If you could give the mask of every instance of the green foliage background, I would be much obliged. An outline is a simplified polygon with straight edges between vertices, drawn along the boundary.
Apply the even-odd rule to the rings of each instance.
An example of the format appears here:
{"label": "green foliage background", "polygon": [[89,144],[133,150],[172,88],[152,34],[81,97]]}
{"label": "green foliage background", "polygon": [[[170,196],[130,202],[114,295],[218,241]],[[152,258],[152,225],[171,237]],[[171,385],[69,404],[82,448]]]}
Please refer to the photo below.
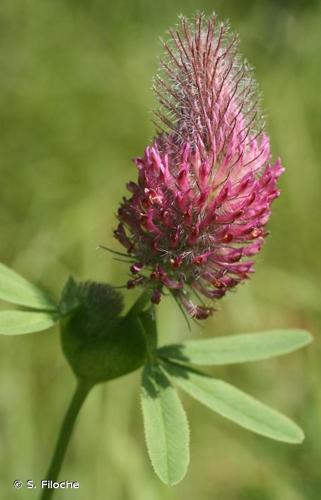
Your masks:
{"label": "green foliage background", "polygon": [[[304,327],[315,333],[314,346],[284,358],[237,367],[216,368],[211,371],[293,417],[306,431],[306,442],[298,447],[272,442],[239,429],[184,396],[191,427],[191,464],[186,479],[173,489],[162,485],[154,475],[145,450],[138,391],[139,373],[96,388],[82,411],[61,478],[80,481],[80,490],[57,493],[57,499],[166,500],[215,500],[319,500],[321,488],[321,440],[320,263],[321,209],[320,198],[321,34],[321,5],[319,1],[181,0],[64,0],[2,0],[0,4],[0,235],[0,260],[57,295],[70,272],[78,279],[98,279],[121,285],[127,277],[126,265],[114,261],[109,254],[95,248],[100,244],[117,247],[111,236],[118,202],[125,193],[125,182],[137,174],[129,159],[140,154],[152,136],[151,111],[153,104],[151,82],[160,52],[159,37],[176,21],[178,12],[191,15],[198,9],[230,19],[233,29],[240,33],[242,51],[256,68],[257,79],[263,92],[268,127],[275,156],[280,155],[287,170],[281,181],[282,196],[275,204],[270,227],[272,233],[257,263],[254,279],[218,304],[218,311],[202,330],[193,329],[194,338],[280,327]],[[0,338],[0,499],[32,499],[35,492],[26,490],[13,491],[12,480],[43,479],[61,419],[75,382],[61,353],[57,330],[16,338]],[[179,311],[169,298],[158,308],[162,343],[190,337]],[[130,302],[135,297],[133,292],[127,294]]]}

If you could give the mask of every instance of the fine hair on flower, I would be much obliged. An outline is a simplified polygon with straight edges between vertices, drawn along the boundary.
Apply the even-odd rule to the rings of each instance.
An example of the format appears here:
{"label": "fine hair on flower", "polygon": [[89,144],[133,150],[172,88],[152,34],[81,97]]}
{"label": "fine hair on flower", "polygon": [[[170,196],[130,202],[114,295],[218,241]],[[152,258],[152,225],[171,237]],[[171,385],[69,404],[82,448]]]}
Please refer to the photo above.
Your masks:
{"label": "fine hair on flower", "polygon": [[271,202],[280,195],[276,183],[283,170],[280,160],[271,163],[269,139],[264,130],[257,89],[252,70],[239,54],[237,36],[231,33],[227,23],[220,23],[214,14],[208,18],[198,13],[192,23],[182,16],[176,29],[169,32],[169,40],[163,43],[164,53],[154,84],[154,89],[159,105],[155,112],[157,131],[152,143],[146,147],[144,154],[134,160],[138,171],[138,181],[128,183],[127,187],[132,196],[123,200],[118,211],[119,224],[114,234],[134,261],[130,268],[132,275],[127,288],[142,286],[152,289],[151,301],[159,304],[164,289],[168,288],[183,309],[193,318],[205,319],[213,312],[213,306],[206,303],[206,299],[220,299],[228,291],[248,278],[253,271],[253,258],[261,249],[267,234],[266,225],[270,216]]}

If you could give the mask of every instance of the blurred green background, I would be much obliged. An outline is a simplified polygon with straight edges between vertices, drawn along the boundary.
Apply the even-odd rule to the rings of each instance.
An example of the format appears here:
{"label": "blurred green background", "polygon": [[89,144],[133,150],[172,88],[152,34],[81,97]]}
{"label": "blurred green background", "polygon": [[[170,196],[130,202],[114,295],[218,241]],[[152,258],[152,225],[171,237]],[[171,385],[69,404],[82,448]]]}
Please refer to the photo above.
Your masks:
{"label": "blurred green background", "polygon": [[[139,155],[152,136],[151,112],[153,105],[151,82],[160,52],[159,37],[176,22],[178,13],[192,15],[198,9],[229,19],[234,30],[240,33],[242,51],[256,68],[256,76],[264,95],[263,103],[274,154],[282,157],[287,172],[281,179],[282,197],[275,203],[268,241],[257,262],[254,279],[220,302],[218,312],[199,329],[192,329],[195,338],[279,327],[305,327],[316,335],[313,347],[276,360],[211,370],[295,419],[306,431],[306,440],[302,447],[271,442],[234,426],[188,398],[183,398],[191,426],[191,462],[187,478],[179,485],[169,489],[156,479],[146,455],[138,393],[139,372],[93,390],[81,414],[60,479],[79,480],[80,490],[56,492],[57,499],[166,500],[321,500],[321,394],[320,303],[321,177],[320,159],[321,75],[321,5],[319,1],[121,0],[114,2],[103,0],[1,0],[0,7],[0,260],[57,295],[70,272],[77,278],[105,280],[117,285],[123,283],[127,275],[126,265],[114,261],[108,253],[96,249],[99,243],[118,248],[112,236],[118,202],[125,193],[124,183],[137,175],[129,158]],[[0,338],[0,499],[34,499],[33,490],[13,491],[12,480],[43,479],[61,419],[74,385],[74,379],[60,351],[58,330],[16,338]],[[159,325],[162,343],[192,336],[175,305],[168,298],[159,308]],[[135,299],[133,292],[127,294],[129,302]]]}

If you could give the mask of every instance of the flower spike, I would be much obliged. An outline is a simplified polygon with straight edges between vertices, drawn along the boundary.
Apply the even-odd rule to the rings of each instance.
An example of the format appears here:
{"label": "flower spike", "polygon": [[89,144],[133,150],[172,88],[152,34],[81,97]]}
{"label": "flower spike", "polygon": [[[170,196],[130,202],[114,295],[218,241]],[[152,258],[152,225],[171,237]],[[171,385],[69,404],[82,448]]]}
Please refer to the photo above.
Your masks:
{"label": "flower spike", "polygon": [[227,291],[249,277],[253,271],[253,258],[260,250],[268,233],[265,228],[269,218],[272,201],[279,196],[277,181],[283,170],[279,159],[271,164],[269,140],[263,129],[263,122],[258,103],[259,99],[251,68],[238,54],[238,37],[231,33],[226,23],[219,23],[215,14],[207,19],[199,13],[193,23],[181,16],[177,30],[170,31],[170,40],[164,43],[164,56],[153,86],[160,106],[155,112],[159,132],[141,157],[134,159],[138,172],[138,181],[127,184],[132,197],[123,200],[118,212],[119,225],[114,234],[136,263],[130,268],[134,276],[130,286],[142,285],[153,289],[152,299],[155,304],[160,301],[163,286],[175,292],[176,298],[189,315],[197,319],[206,319],[214,308],[192,302],[190,289],[214,300],[223,297]]}

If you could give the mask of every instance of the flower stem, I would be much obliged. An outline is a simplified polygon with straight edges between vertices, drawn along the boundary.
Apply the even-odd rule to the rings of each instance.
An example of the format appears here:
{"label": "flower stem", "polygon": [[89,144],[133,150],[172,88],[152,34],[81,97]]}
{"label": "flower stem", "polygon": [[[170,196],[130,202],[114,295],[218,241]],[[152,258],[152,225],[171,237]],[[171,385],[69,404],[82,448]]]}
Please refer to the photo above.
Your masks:
{"label": "flower stem", "polygon": [[151,292],[150,290],[145,290],[138,298],[129,311],[128,310],[127,316],[131,315],[132,316],[138,316],[148,303],[150,302]]}
{"label": "flower stem", "polygon": [[[62,424],[52,459],[47,473],[45,478],[46,480],[57,481],[59,474],[70,438],[73,430],[76,419],[81,408],[92,386],[87,381],[79,380]],[[40,500],[49,500],[52,496],[55,490],[54,488],[48,488],[47,484],[41,493]]]}

